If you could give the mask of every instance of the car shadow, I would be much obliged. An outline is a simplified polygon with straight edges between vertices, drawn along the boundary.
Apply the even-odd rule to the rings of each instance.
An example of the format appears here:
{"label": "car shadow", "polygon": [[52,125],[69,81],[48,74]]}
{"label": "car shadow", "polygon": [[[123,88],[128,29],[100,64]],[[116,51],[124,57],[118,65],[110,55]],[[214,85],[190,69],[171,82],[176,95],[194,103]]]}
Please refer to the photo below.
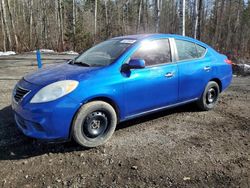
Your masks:
{"label": "car shadow", "polygon": [[142,123],[149,121],[172,114],[184,112],[199,112],[199,111],[195,103],[190,103],[188,104],[187,104],[171,108],[163,110],[156,112],[151,113],[147,115],[138,117],[127,121],[125,121],[119,124],[116,129],[117,130],[125,128]]}
{"label": "car shadow", "polygon": [[[82,147],[73,141],[62,143],[48,143],[44,142],[24,136],[17,128],[15,124],[14,118],[11,106],[8,106],[0,110],[0,160],[15,160],[24,159],[45,154],[54,153],[64,153],[76,151],[84,151],[88,149]],[[197,112],[197,111],[193,104],[186,105],[158,112],[148,115],[130,120],[123,122],[118,125],[116,130],[122,129],[155,119],[160,117],[167,116],[171,114],[185,112]],[[99,149],[104,146],[98,147],[92,149]]]}

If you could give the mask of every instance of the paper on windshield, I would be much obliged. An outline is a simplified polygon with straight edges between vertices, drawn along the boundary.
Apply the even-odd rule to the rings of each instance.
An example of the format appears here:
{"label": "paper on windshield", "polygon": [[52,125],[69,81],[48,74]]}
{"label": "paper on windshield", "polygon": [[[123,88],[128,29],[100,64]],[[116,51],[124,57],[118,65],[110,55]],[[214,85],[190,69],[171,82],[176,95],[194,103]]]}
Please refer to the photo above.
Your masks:
{"label": "paper on windshield", "polygon": [[125,40],[121,40],[120,43],[132,44],[136,42],[136,40],[124,39]]}

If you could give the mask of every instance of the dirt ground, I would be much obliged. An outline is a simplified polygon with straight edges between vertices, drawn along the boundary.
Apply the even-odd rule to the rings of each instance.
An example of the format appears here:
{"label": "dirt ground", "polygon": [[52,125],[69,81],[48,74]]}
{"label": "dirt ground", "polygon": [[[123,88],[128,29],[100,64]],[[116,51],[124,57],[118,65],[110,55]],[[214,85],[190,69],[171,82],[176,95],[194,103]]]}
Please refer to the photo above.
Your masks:
{"label": "dirt ground", "polygon": [[[15,126],[10,104],[12,90],[17,80],[27,73],[36,70],[34,55],[26,54],[12,57],[5,57],[0,59],[0,187],[132,187],[250,187],[250,77],[235,77],[231,86],[221,96],[218,104],[213,111],[205,112],[198,112],[193,104],[168,110],[120,124],[112,138],[106,145],[92,149],[83,149],[74,142],[50,144],[27,138],[20,133]],[[49,55],[44,57],[46,63],[50,64],[58,58],[60,62],[73,56],[57,56]]]}

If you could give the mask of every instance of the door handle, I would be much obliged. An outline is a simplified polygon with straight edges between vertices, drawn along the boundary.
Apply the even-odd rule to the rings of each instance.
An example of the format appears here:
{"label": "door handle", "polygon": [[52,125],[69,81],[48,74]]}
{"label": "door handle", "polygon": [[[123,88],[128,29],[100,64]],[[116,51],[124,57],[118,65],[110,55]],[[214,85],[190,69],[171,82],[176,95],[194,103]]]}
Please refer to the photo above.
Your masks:
{"label": "door handle", "polygon": [[206,71],[210,71],[211,69],[211,67],[209,66],[205,66],[204,69]]}
{"label": "door handle", "polygon": [[166,75],[165,73],[165,77],[169,78],[174,76],[174,73],[170,72],[169,71]]}

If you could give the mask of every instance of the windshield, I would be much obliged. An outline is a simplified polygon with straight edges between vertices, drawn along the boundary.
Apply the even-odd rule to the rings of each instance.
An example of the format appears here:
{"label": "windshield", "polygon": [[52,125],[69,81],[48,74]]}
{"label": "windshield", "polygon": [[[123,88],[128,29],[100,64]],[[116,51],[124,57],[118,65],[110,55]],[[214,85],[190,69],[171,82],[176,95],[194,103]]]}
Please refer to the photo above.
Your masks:
{"label": "windshield", "polygon": [[74,60],[73,64],[79,64],[85,66],[105,66],[110,64],[116,60],[129,46],[135,42],[135,40],[114,39],[110,40],[106,41],[105,41],[91,48],[79,56]]}

